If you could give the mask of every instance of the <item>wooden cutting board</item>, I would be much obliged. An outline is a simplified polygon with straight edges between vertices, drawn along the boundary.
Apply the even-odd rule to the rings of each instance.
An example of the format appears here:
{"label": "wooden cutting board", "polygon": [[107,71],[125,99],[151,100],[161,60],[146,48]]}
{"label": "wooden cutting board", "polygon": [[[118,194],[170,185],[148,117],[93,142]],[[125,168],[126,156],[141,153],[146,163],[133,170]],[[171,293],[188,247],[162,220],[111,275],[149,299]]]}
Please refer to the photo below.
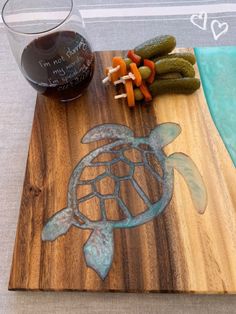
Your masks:
{"label": "wooden cutting board", "polygon": [[[202,88],[192,95],[165,95],[154,99],[151,105],[136,106],[133,110],[128,108],[125,100],[115,101],[114,96],[117,92],[113,87],[102,85],[103,69],[111,63],[111,58],[121,52],[98,52],[96,56],[96,66],[94,78],[86,93],[79,99],[68,104],[64,104],[39,96],[37,100],[28,157],[9,285],[9,290],[68,290],[91,291],[156,292],[236,293],[236,171],[209,113]],[[68,232],[53,241],[42,241],[42,231],[49,218],[68,206],[68,197],[69,181],[75,168],[84,156],[89,156],[96,148],[112,143],[111,139],[82,144],[82,139],[87,132],[98,125],[111,124],[119,124],[129,127],[136,137],[148,136],[158,125],[171,122],[178,124],[183,131],[174,140],[163,148],[167,156],[176,152],[182,152],[193,160],[202,176],[207,192],[207,206],[203,215],[196,211],[187,185],[180,173],[174,170],[173,196],[163,212],[147,222],[138,224],[133,228],[114,228],[113,257],[106,272],[102,268],[111,255],[112,243],[108,235],[99,239],[105,243],[93,242],[94,246],[90,246],[87,253],[100,258],[94,268],[85,258],[86,243],[94,230],[98,233],[100,229],[70,227]],[[136,216],[144,211],[142,200],[133,190],[133,186],[127,180],[120,186],[120,192],[127,208]],[[164,193],[141,164],[136,172],[146,194],[150,196]],[[83,208],[83,214],[93,220],[101,221],[99,197],[92,197]],[[115,199],[106,200],[109,209],[105,211],[108,219],[121,220],[123,213]],[[114,183],[109,177],[98,183],[100,192],[106,194],[113,193]],[[101,173],[97,163],[97,167],[87,167],[84,176],[93,178]],[[117,163],[115,172],[126,171],[123,163]],[[91,184],[77,194],[78,199],[87,193],[86,188],[91,188]],[[91,251],[99,247],[104,249],[103,253]],[[85,223],[78,219],[78,225]],[[64,223],[68,222],[64,216]]]}

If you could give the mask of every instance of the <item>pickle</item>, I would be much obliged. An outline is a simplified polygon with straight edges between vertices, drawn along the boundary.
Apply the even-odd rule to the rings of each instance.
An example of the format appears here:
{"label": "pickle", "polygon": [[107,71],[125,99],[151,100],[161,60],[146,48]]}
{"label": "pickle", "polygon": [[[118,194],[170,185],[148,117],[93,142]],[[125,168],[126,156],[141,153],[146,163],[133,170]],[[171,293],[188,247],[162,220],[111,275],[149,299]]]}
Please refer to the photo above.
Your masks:
{"label": "pickle", "polygon": [[124,61],[126,64],[127,69],[129,69],[129,65],[133,62],[130,58],[124,58]]}
{"label": "pickle", "polygon": [[172,72],[178,72],[184,77],[194,77],[195,75],[195,71],[191,63],[183,59],[179,58],[172,58],[170,59],[166,58],[155,62],[155,66],[156,72],[157,75],[162,74],[164,74]]}
{"label": "pickle", "polygon": [[200,80],[196,78],[180,78],[180,79],[160,80],[155,80],[149,87],[149,89],[153,97],[157,95],[166,94],[166,93],[185,94],[190,94],[194,92],[198,89],[200,88]]}
{"label": "pickle", "polygon": [[148,78],[151,74],[151,69],[149,67],[145,66],[142,66],[138,68],[139,71],[143,80],[149,79]]}
{"label": "pickle", "polygon": [[134,91],[135,100],[137,101],[141,101],[144,97],[142,93],[139,88],[135,88]]}
{"label": "pickle", "polygon": [[194,55],[192,53],[186,52],[182,52],[180,53],[174,53],[159,57],[154,58],[153,61],[154,62],[164,59],[179,58],[185,59],[186,60],[192,64],[193,66],[196,62],[196,59]]}
{"label": "pickle", "polygon": [[182,78],[182,75],[180,73],[176,72],[172,72],[168,73],[160,75],[157,76],[157,79],[175,79]]}
{"label": "pickle", "polygon": [[164,35],[162,36],[158,36],[143,43],[135,48],[134,51],[135,53],[144,59],[149,59],[155,56],[161,56],[169,53],[170,52],[174,49],[176,45],[176,38],[170,35]]}

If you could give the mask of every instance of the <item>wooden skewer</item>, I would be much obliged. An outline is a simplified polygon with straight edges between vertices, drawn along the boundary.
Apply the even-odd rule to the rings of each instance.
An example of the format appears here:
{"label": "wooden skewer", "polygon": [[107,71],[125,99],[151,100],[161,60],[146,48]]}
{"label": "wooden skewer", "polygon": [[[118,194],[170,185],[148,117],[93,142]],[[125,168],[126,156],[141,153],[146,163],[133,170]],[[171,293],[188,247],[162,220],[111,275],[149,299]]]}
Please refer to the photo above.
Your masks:
{"label": "wooden skewer", "polygon": [[111,67],[108,72],[108,74],[102,81],[103,85],[104,84],[109,81],[111,80],[111,74],[118,71],[120,69],[120,65],[119,65],[114,68]]}
{"label": "wooden skewer", "polygon": [[114,85],[117,85],[121,83],[125,84],[125,80],[122,78],[116,81],[114,81]]}
{"label": "wooden skewer", "polygon": [[105,77],[102,81],[103,84],[107,83],[110,79],[109,80],[109,76]]}
{"label": "wooden skewer", "polygon": [[135,77],[133,73],[129,72],[128,75],[126,75],[122,77],[121,78],[125,80],[130,79],[135,80]]}
{"label": "wooden skewer", "polygon": [[110,71],[109,69],[109,74],[111,74],[118,71],[120,69],[120,65],[116,66],[116,67],[111,69]]}
{"label": "wooden skewer", "polygon": [[113,98],[115,99],[126,98],[127,96],[127,94],[123,93],[123,94],[117,95]]}
{"label": "wooden skewer", "polygon": [[128,75],[123,76],[118,80],[114,82],[114,86],[115,85],[122,83],[125,84],[125,81],[130,79],[135,80],[135,77],[133,73],[129,72]]}

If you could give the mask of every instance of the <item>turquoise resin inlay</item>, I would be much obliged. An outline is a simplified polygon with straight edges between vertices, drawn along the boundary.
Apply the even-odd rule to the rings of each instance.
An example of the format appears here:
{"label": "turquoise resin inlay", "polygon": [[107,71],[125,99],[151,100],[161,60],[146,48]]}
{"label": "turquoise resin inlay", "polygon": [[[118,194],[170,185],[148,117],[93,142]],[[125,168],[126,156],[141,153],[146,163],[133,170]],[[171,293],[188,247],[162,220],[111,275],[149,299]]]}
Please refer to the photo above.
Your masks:
{"label": "turquoise resin inlay", "polygon": [[[52,216],[45,225],[42,234],[42,240],[52,241],[64,234],[72,227],[76,227],[82,229],[88,229],[92,231],[89,238],[83,247],[84,255],[87,266],[92,268],[104,281],[111,267],[114,253],[114,243],[113,230],[119,228],[130,228],[139,226],[150,221],[163,212],[168,205],[172,197],[174,184],[174,168],[184,177],[189,189],[196,211],[203,215],[207,205],[207,194],[203,180],[196,166],[190,157],[180,152],[176,152],[169,156],[165,155],[163,147],[173,141],[181,133],[181,128],[178,124],[172,123],[164,123],[155,127],[147,137],[136,137],[131,129],[124,125],[112,124],[103,124],[90,129],[82,139],[82,143],[86,144],[106,139],[113,140],[110,143],[100,146],[81,159],[73,171],[70,180],[68,188],[68,200],[67,207],[59,211]],[[150,195],[143,190],[140,182],[136,181],[135,172],[136,166],[141,167],[161,184],[162,188],[162,195],[157,199],[151,201]],[[133,187],[136,192],[136,197],[141,197],[146,206],[145,210],[134,216],[130,208],[123,198],[123,194],[121,190],[121,185],[124,181],[129,182]],[[95,221],[90,219],[81,210],[81,206],[85,201],[94,199],[94,197],[99,198],[101,219]],[[119,220],[114,220],[108,219],[106,203],[110,199],[115,200],[120,209],[125,216]],[[102,184],[101,180],[108,176],[115,184],[115,188],[112,194],[100,193],[97,183]],[[86,168],[93,172],[100,166],[105,167],[104,172],[91,179],[87,178],[83,178],[83,173]],[[125,176],[113,172],[113,166],[120,162],[126,164],[129,169]],[[142,157],[140,161],[133,161],[127,158],[126,154],[130,149],[138,151]],[[78,195],[79,187],[88,184],[91,188],[91,192],[85,196]],[[162,168],[162,173],[159,173],[155,167],[150,161],[151,155]],[[97,158],[105,154],[109,154],[112,159],[98,161]]]}
{"label": "turquoise resin inlay", "polygon": [[212,47],[210,48],[195,48],[195,53],[206,98],[212,117],[219,132],[231,157],[236,168],[236,47]]}

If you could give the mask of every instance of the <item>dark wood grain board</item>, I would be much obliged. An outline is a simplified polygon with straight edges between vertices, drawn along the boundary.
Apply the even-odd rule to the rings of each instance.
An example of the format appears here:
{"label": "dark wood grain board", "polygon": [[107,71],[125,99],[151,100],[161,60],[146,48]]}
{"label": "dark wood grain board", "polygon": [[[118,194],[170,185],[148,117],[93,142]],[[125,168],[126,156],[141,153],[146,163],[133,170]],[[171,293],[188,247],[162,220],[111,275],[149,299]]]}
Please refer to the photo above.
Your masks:
{"label": "dark wood grain board", "polygon": [[[153,100],[151,105],[136,106],[133,110],[128,108],[125,100],[115,101],[114,96],[117,92],[113,87],[102,85],[103,69],[111,63],[111,58],[121,52],[96,52],[96,65],[94,78],[86,93],[79,99],[67,104],[63,104],[38,95],[36,105],[22,197],[9,286],[10,290],[68,290],[91,291],[154,292],[178,292],[215,293],[236,292],[236,191],[235,187],[236,171],[210,116],[202,88],[191,96],[179,95],[165,95]],[[92,150],[99,146],[101,142],[82,144],[81,139],[89,129],[103,123],[116,123],[128,126],[134,131],[136,136],[147,136],[156,125],[165,122],[175,122],[181,126],[182,132],[177,139],[165,148],[166,155],[175,152],[182,152],[191,156],[203,177],[208,192],[208,204],[204,215],[199,215],[195,210],[188,189],[182,177],[176,171],[174,177],[174,194],[170,203],[164,213],[147,223],[134,228],[114,230],[114,255],[111,269],[103,281],[94,270],[86,265],[82,248],[92,232],[72,227],[66,234],[51,242],[41,240],[43,226],[50,217],[61,209],[67,206],[68,183],[73,170],[80,160]],[[123,196],[137,214],[142,206],[141,201],[136,199],[130,191],[129,185],[124,184],[123,189]],[[160,192],[158,186],[151,182],[150,178],[141,168],[140,175],[151,195]],[[92,216],[98,213],[94,209],[97,205],[94,200],[87,208]],[[112,215],[120,217],[115,203],[110,205]],[[103,189],[109,189],[110,183],[104,182]]]}

